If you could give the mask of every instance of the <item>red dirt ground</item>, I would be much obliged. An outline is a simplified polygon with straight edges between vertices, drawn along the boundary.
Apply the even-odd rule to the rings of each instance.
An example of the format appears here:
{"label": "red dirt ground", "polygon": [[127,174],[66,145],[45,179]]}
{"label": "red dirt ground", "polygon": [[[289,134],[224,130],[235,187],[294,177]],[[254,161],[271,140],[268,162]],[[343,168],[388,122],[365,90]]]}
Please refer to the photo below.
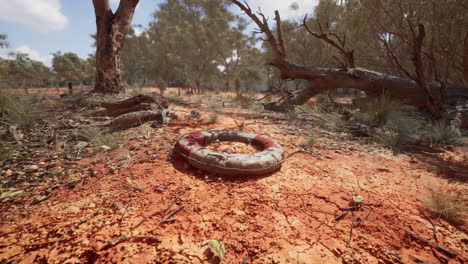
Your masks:
{"label": "red dirt ground", "polygon": [[[395,154],[376,145],[370,145],[355,141],[338,141],[322,133],[323,141],[310,153],[294,152],[304,147],[305,135],[309,132],[303,127],[290,126],[284,121],[271,118],[251,118],[252,110],[222,109],[215,124],[182,118],[193,109],[175,105],[173,109],[182,119],[170,122],[166,127],[153,129],[144,126],[121,132],[127,141],[123,148],[86,157],[69,164],[66,178],[47,200],[35,205],[29,204],[33,197],[41,193],[47,184],[38,187],[35,193],[20,195],[12,201],[1,203],[0,250],[0,263],[210,263],[204,253],[207,248],[201,244],[208,239],[220,239],[226,244],[226,263],[328,263],[413,263],[415,256],[429,263],[465,263],[468,259],[468,239],[466,224],[457,228],[440,219],[431,220],[437,225],[439,245],[456,253],[457,257],[451,258],[423,243],[405,236],[404,228],[434,242],[432,227],[421,211],[426,209],[422,202],[429,197],[429,188],[445,184],[460,194],[466,191],[466,184],[451,184],[438,172],[429,169],[424,162],[408,154]],[[181,159],[167,160],[173,144],[179,136],[192,131],[210,129],[241,130],[246,132],[265,135],[281,143],[289,155],[278,172],[260,177],[224,177],[195,170]],[[337,207],[349,205],[353,192],[358,193],[369,203],[381,203],[381,206],[366,206],[365,211],[355,212],[338,221],[332,221],[342,212]],[[462,149],[456,149],[434,156],[467,163],[467,153]],[[172,222],[160,222],[172,211],[183,206]],[[144,220],[153,213],[166,208],[179,194],[179,198],[169,210]],[[84,178],[75,188],[67,188],[65,184],[68,180]],[[130,238],[108,243],[112,240],[125,236],[151,236],[159,239]],[[43,168],[49,166],[54,160],[41,159],[37,161]],[[354,226],[351,239],[349,243],[352,221],[369,220]],[[124,207],[119,209],[109,199]]]}

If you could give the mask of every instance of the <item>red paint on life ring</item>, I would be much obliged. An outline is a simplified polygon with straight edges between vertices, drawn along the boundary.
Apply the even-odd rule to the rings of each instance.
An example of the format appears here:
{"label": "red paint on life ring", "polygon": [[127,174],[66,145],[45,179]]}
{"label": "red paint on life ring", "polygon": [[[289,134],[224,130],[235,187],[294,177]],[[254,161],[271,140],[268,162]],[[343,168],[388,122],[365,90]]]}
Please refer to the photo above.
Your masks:
{"label": "red paint on life ring", "polygon": [[[252,134],[242,132],[218,130],[205,130],[207,131],[194,132],[184,135],[178,140],[174,147],[176,152],[180,154],[193,166],[200,169],[220,174],[229,175],[258,175],[272,172],[280,168],[285,156],[284,150],[281,145],[268,138]],[[214,140],[231,141],[237,141],[250,144],[260,149],[260,152],[249,154],[237,154],[218,152],[205,148],[205,146]]]}
{"label": "red paint on life ring", "polygon": [[185,135],[180,138],[176,144],[176,147],[179,152],[184,155],[189,155],[192,150],[198,148],[202,147],[205,143],[205,137],[202,133],[198,132],[192,132],[190,133]]}

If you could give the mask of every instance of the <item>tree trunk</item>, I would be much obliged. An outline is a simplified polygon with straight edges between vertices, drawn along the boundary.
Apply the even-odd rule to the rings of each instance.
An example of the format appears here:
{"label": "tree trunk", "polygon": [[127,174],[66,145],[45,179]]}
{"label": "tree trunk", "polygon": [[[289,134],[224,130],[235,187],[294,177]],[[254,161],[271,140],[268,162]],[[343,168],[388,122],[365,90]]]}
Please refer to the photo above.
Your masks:
{"label": "tree trunk", "polygon": [[124,88],[121,78],[121,72],[120,55],[125,39],[127,32],[133,17],[134,11],[139,0],[121,0],[117,10],[114,14],[109,5],[109,0],[93,0],[96,18],[97,31],[96,38],[96,81],[95,86],[92,92],[107,94],[116,94],[124,92]]}
{"label": "tree trunk", "polygon": [[464,84],[467,85],[468,85],[468,32],[465,33],[464,42],[464,48],[463,61],[464,69],[463,67]]}

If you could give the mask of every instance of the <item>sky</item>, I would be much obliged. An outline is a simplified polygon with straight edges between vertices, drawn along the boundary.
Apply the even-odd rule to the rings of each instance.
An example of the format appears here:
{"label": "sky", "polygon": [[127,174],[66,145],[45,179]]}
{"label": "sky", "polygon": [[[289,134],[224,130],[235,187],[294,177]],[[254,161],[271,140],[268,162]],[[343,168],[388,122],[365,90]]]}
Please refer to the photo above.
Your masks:
{"label": "sky", "polygon": [[[0,49],[0,57],[6,58],[9,52],[20,52],[28,54],[31,59],[41,61],[47,66],[51,66],[52,53],[61,52],[73,52],[84,58],[95,52],[90,35],[96,32],[96,28],[94,11],[92,0],[0,0],[0,34],[7,34],[10,45],[9,49]],[[246,0],[252,9],[257,10],[260,6],[263,13],[268,17],[272,18],[275,10],[279,10],[282,18],[300,18],[307,13],[311,14],[318,0]],[[141,25],[146,28],[152,19],[152,15],[158,8],[160,4],[168,0],[140,0],[133,18],[132,25]],[[114,11],[118,6],[120,0],[109,0]],[[295,2],[299,5],[299,10],[295,11],[290,10],[289,6]],[[237,7],[233,7],[233,12],[240,13]]]}

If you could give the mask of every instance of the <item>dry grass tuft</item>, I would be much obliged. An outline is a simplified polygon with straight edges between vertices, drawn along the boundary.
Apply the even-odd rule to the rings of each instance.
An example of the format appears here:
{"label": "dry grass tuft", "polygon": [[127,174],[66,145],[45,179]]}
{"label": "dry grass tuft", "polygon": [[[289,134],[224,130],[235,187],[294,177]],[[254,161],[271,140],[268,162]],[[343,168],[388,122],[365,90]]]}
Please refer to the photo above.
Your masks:
{"label": "dry grass tuft", "polygon": [[80,135],[83,138],[91,145],[97,147],[99,147],[105,150],[107,150],[116,149],[120,147],[120,140],[116,137],[101,129],[97,127],[89,127],[82,130]]}
{"label": "dry grass tuft", "polygon": [[466,199],[460,194],[454,191],[451,191],[449,186],[439,186],[438,188],[430,191],[430,199],[426,202],[426,206],[430,208],[433,214],[437,217],[445,220],[453,224],[458,225],[464,224],[466,220],[467,206]]}

